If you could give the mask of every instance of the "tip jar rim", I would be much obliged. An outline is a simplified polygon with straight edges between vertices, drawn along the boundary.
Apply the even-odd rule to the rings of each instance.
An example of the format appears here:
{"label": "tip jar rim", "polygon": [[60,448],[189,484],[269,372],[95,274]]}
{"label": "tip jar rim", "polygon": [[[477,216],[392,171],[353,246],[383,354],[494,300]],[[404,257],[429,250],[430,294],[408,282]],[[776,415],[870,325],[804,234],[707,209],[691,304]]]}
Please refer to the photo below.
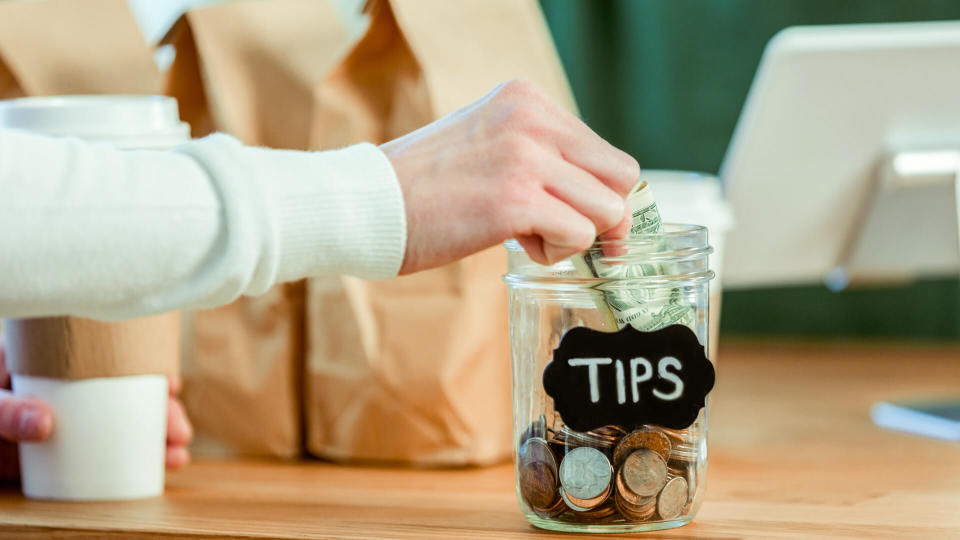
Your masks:
{"label": "tip jar rim", "polygon": [[[599,241],[580,254],[590,253],[606,264],[617,265],[644,264],[681,263],[706,259],[714,250],[708,243],[708,228],[702,225],[665,223],[663,232],[632,235],[630,239]],[[704,266],[691,272],[684,272],[639,276],[584,277],[576,274],[569,258],[548,266],[536,264],[527,258],[525,250],[514,238],[503,243],[513,261],[516,256],[525,258],[527,268],[537,267],[536,271],[528,273],[513,267],[503,277],[504,281],[512,285],[532,284],[536,283],[571,284],[594,287],[601,285],[607,288],[626,286],[657,287],[681,282],[688,283],[708,281],[715,277],[715,272]]]}
{"label": "tip jar rim", "polygon": [[[663,223],[664,232],[636,234],[629,239],[607,240],[596,240],[592,246],[585,251],[600,249],[611,246],[625,246],[648,247],[652,241],[667,239],[679,239],[685,237],[694,238],[702,234],[704,240],[703,249],[708,250],[707,254],[712,253],[713,249],[708,243],[709,228],[702,225],[674,223]],[[510,239],[502,243],[508,251],[520,252],[526,252],[516,239]]]}

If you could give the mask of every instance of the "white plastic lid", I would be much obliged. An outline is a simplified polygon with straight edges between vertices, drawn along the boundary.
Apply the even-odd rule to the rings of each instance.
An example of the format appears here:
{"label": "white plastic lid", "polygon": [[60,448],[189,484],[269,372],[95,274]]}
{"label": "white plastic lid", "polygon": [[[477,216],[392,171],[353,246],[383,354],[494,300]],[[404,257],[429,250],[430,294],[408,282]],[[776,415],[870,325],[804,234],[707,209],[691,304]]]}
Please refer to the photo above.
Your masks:
{"label": "white plastic lid", "polygon": [[705,225],[713,232],[723,234],[733,226],[733,217],[731,209],[724,196],[721,183],[716,176],[682,171],[658,170],[643,170],[640,177],[650,183],[662,217],[665,222],[686,223]]}
{"label": "white plastic lid", "polygon": [[0,127],[19,129],[54,136],[69,136],[110,143],[126,148],[154,148],[175,146],[190,139],[189,125],[180,120],[176,98],[151,95],[77,95],[69,96],[31,97],[0,101]]}

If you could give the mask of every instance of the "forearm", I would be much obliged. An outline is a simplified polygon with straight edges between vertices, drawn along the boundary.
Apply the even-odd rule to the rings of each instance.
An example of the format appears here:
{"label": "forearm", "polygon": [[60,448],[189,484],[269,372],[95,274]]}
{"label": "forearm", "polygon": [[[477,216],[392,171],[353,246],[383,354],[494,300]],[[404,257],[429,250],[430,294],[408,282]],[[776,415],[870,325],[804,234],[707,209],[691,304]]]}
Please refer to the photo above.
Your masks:
{"label": "forearm", "polygon": [[0,130],[0,315],[10,317],[66,314],[106,319],[127,318],[183,308],[205,308],[227,303],[241,295],[262,293],[276,283],[320,274],[345,273],[371,278],[388,278],[397,273],[404,253],[405,229],[402,199],[390,164],[377,148],[366,145],[334,152],[310,153],[248,148],[222,135],[190,143],[174,152],[123,152],[104,146],[35,137]]}

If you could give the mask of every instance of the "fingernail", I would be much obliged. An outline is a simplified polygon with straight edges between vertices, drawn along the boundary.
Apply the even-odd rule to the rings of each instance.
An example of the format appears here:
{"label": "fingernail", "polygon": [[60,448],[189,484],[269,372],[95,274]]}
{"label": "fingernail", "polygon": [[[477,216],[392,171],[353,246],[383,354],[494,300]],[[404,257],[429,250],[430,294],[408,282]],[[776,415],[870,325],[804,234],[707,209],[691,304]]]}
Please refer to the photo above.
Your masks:
{"label": "fingernail", "polygon": [[49,414],[45,411],[39,408],[27,406],[21,409],[18,434],[21,440],[39,440],[44,438],[49,434],[51,427],[51,419]]}

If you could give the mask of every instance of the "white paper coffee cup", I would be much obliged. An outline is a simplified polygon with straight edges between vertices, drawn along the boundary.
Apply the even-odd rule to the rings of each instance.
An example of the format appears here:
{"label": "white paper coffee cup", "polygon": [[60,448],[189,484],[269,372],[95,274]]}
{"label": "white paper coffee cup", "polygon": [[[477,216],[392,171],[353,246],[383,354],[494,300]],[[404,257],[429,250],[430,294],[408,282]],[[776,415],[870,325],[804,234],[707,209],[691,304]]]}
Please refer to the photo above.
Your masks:
{"label": "white paper coffee cup", "polygon": [[[157,496],[163,493],[169,374],[175,373],[179,346],[179,314],[173,313],[132,321],[108,323],[66,317],[56,318],[10,320],[3,323],[14,395],[36,397],[50,405],[54,415],[53,435],[44,442],[20,444],[21,475],[24,494],[30,498],[70,500],[118,500]],[[189,141],[189,126],[180,121],[176,99],[161,96],[99,95],[39,97],[0,101],[0,128],[14,128],[51,136],[73,137],[109,144],[125,149],[167,149]]]}
{"label": "white paper coffee cup", "polygon": [[156,496],[163,493],[167,410],[168,379],[163,375],[147,375],[69,380],[21,375],[12,375],[14,395],[36,397],[51,406],[55,420],[55,427],[50,438],[42,443],[20,443],[21,477],[23,492],[28,497],[40,499],[77,500],[118,500]]}
{"label": "white paper coffee cup", "polygon": [[709,350],[711,359],[716,360],[719,331],[723,277],[724,246],[726,234],[734,224],[732,211],[723,194],[722,186],[717,176],[681,171],[659,170],[644,170],[641,174],[642,179],[650,182],[663,222],[696,224],[706,226],[708,230],[710,244],[714,250],[710,258],[710,267],[716,274],[716,278],[710,282],[710,301]]}

